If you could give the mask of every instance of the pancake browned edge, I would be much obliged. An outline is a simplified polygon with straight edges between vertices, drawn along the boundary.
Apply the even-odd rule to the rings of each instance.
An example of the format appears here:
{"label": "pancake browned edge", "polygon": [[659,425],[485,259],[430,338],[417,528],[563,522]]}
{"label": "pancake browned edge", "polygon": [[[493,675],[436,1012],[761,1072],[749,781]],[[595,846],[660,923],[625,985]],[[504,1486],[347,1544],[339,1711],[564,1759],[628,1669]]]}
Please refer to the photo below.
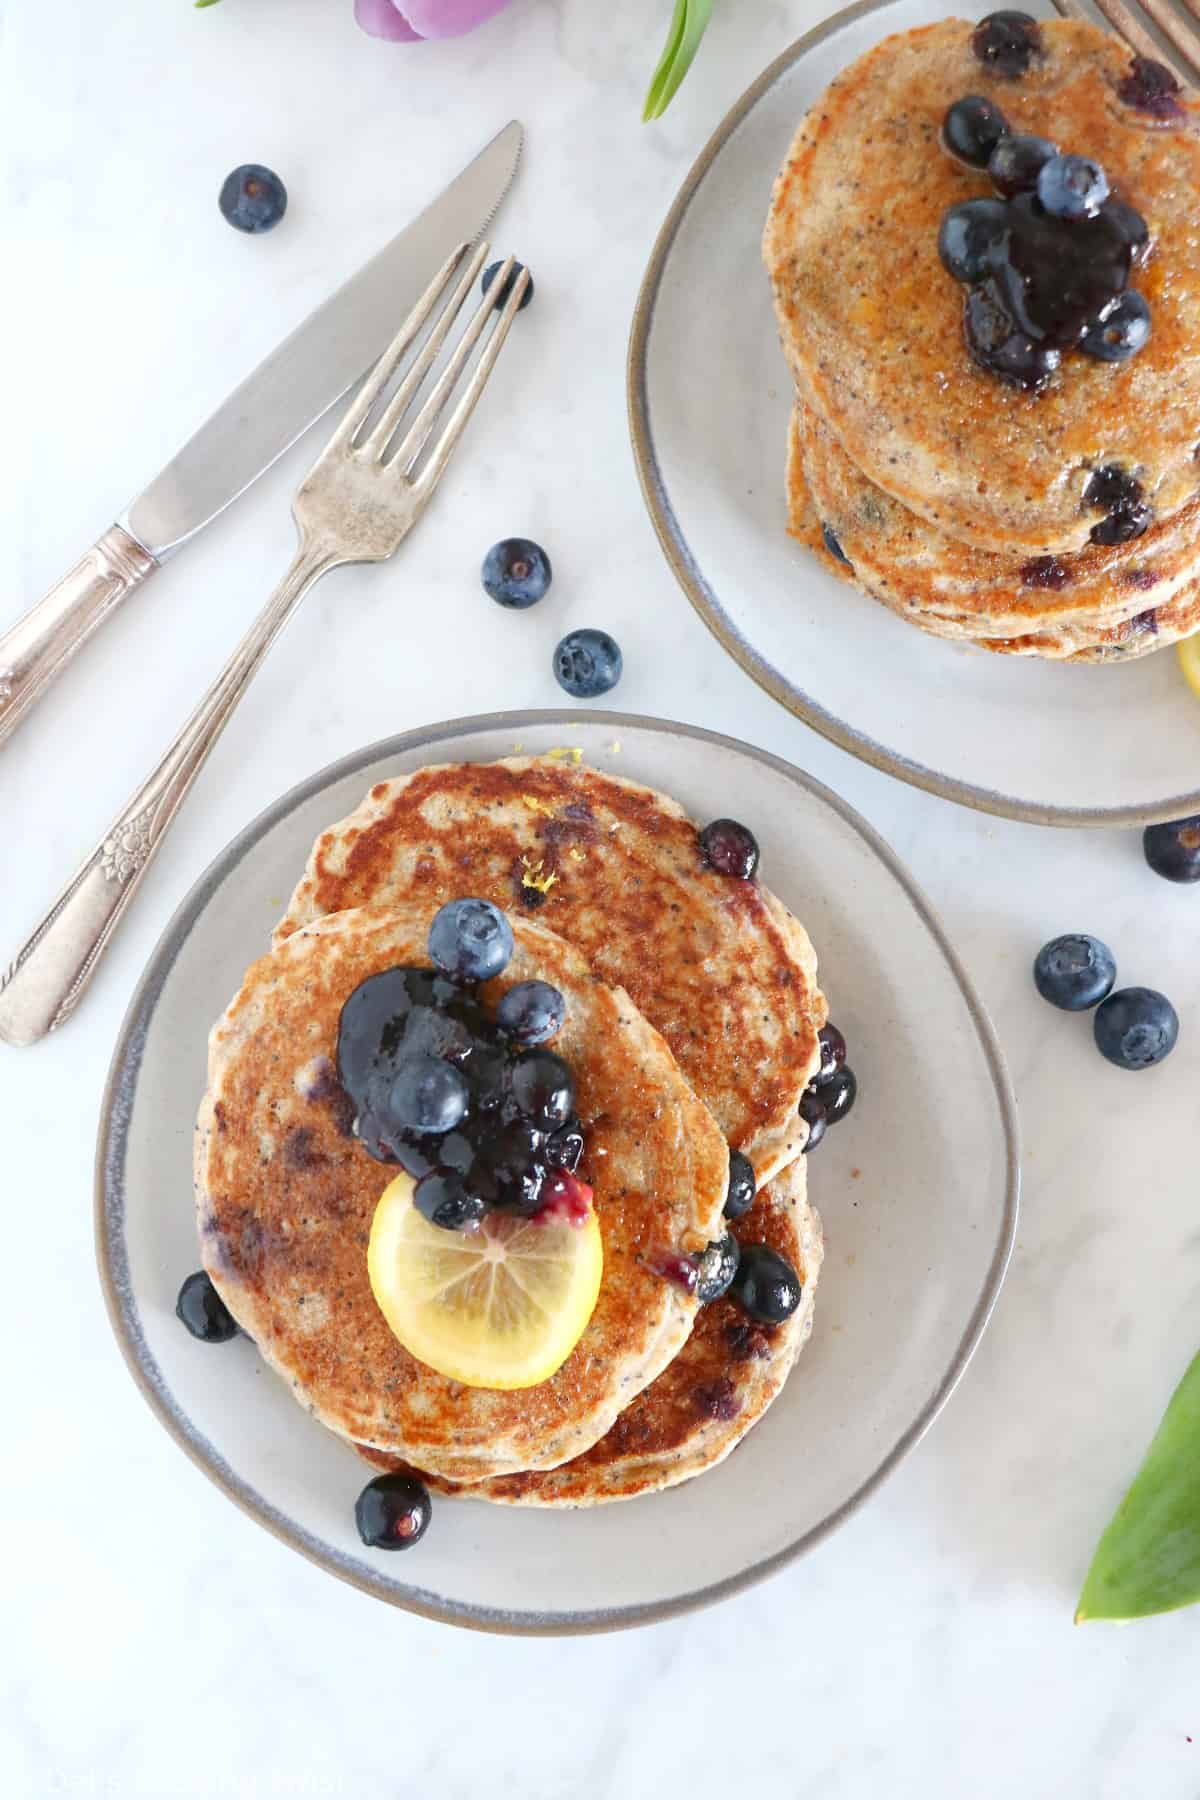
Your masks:
{"label": "pancake browned edge", "polygon": [[827,1016],[811,944],[801,925],[760,880],[743,881],[718,874],[703,862],[696,825],[675,801],[629,780],[575,764],[565,748],[558,756],[435,766],[374,786],[354,813],[322,834],[276,934],[277,942],[316,917],[354,906],[435,905],[465,894],[477,894],[516,914],[531,913],[581,950],[599,978],[623,989],[668,1042],[684,1073],[733,1146],[751,1158],[760,1184],[796,1159],[808,1137],[798,1103],[819,1062],[817,1035]]}
{"label": "pancake browned edge", "polygon": [[790,1261],[804,1282],[801,1305],[787,1322],[774,1326],[759,1325],[727,1297],[702,1308],[689,1339],[665,1371],[625,1408],[609,1432],[587,1452],[554,1470],[513,1475],[465,1487],[441,1482],[386,1455],[360,1447],[360,1453],[376,1468],[414,1472],[440,1491],[514,1505],[578,1507],[631,1498],[674,1486],[718,1465],[738,1445],[780,1392],[812,1328],[814,1301],[823,1252],[820,1219],[806,1201],[806,1162],[799,1160],[759,1193],[751,1210],[730,1227],[741,1243],[769,1243]]}
{"label": "pancake browned edge", "polygon": [[663,1370],[687,1340],[698,1309],[694,1297],[652,1271],[656,1251],[695,1252],[721,1232],[729,1158],[719,1128],[687,1084],[666,1045],[624,993],[599,982],[575,949],[539,924],[516,918],[514,954],[504,975],[480,990],[488,1006],[516,982],[539,977],[561,990],[567,1011],[554,1045],[572,1068],[586,1146],[580,1174],[593,1186],[605,1269],[595,1310],[574,1350],[553,1378],[516,1393],[463,1387],[414,1359],[393,1335],[373,1297],[366,1263],[369,1233],[378,1199],[395,1172],[373,1161],[351,1133],[353,1111],[332,1066],[342,1005],[363,980],[388,968],[425,964],[432,903],[389,913],[345,912],[317,921],[255,964],[210,1039],[209,1082],[196,1133],[196,1199],[203,1265],[230,1311],[305,1406],[335,1433],[397,1453],[454,1481],[553,1466],[587,1449],[608,1431],[625,1405]]}

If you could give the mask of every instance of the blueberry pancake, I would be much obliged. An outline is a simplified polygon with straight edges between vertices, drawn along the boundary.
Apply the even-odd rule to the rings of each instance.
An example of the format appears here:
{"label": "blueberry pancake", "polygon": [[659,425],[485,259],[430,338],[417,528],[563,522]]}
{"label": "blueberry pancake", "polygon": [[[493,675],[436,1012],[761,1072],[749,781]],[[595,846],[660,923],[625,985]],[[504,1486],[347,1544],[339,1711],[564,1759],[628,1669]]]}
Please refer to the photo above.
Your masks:
{"label": "blueberry pancake", "polygon": [[[1132,61],[1123,44],[1090,24],[999,14],[978,26],[954,19],[888,38],[840,75],[804,119],[776,182],[763,242],[783,347],[799,391],[869,480],[954,540],[1019,560],[1132,537],[1193,501],[1200,481],[1195,452],[1200,435],[1200,105],[1156,66]],[[1021,144],[1029,166],[992,164],[1002,137]],[[947,114],[961,105],[951,136],[955,155],[942,142]],[[946,220],[951,208],[984,200],[986,207]]]}

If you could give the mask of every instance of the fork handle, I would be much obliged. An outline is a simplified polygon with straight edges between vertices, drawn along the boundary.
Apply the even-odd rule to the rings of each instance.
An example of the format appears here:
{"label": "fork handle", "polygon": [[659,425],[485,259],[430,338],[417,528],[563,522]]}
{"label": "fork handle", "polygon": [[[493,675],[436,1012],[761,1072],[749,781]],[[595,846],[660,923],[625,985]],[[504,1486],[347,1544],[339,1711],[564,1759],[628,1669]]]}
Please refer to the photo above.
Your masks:
{"label": "fork handle", "polygon": [[159,565],[146,549],[119,525],[114,525],[46,595],[0,638],[0,745],[5,741],[21,719],[106,618]]}
{"label": "fork handle", "polygon": [[0,1040],[19,1046],[30,1045],[60,1025],[73,1011],[180,806],[258,667],[307,589],[339,560],[329,550],[304,539],[287,573],[225,667],[157,765],[68,884],[0,981]]}

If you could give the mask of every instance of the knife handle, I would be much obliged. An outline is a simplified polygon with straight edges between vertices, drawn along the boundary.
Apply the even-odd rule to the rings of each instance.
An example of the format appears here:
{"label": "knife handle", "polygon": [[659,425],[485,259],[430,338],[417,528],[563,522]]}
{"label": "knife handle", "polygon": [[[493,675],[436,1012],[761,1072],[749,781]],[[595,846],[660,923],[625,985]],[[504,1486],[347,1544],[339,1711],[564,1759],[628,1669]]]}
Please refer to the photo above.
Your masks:
{"label": "knife handle", "polygon": [[114,525],[40,601],[0,638],[0,745],[4,742],[22,718],[82,646],[113,611],[158,565],[141,544],[119,526]]}

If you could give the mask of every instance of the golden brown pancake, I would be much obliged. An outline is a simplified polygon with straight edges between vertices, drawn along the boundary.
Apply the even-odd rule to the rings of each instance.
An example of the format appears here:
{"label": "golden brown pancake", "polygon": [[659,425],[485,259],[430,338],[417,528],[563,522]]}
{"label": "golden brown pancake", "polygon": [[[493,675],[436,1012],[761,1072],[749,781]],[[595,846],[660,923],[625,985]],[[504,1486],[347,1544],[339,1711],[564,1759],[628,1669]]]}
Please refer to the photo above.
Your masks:
{"label": "golden brown pancake", "polygon": [[371,1159],[350,1132],[352,1120],[332,1069],[341,1006],[363,979],[393,966],[427,966],[426,939],[436,900],[383,913],[343,912],[297,932],[254,965],[210,1039],[209,1086],[196,1128],[196,1201],[204,1266],[231,1312],[308,1410],[338,1434],[395,1453],[447,1478],[467,1481],[532,1468],[549,1468],[589,1448],[684,1346],[696,1315],[695,1299],[649,1266],[657,1250],[695,1251],[721,1232],[729,1160],[721,1131],[683,1078],[667,1046],[623,993],[598,981],[576,950],[539,924],[515,918],[516,953],[504,975],[481,990],[489,1004],[517,980],[545,978],[566,996],[566,1019],[554,1045],[575,1071],[578,1112],[588,1136],[580,1175],[593,1186],[605,1255],[597,1308],[574,1351],[551,1379],[518,1393],[462,1387],[413,1359],[392,1334],[374,1300],[367,1272],[367,1241],[377,1200],[395,1172]]}
{"label": "golden brown pancake", "polygon": [[[1077,21],[1041,21],[1045,56],[1018,79],[1006,79],[983,66],[971,50],[972,24],[954,19],[887,38],[840,75],[807,114],[778,176],[763,241],[783,346],[800,393],[837,435],[851,460],[875,483],[950,536],[982,549],[1022,556],[1079,549],[1099,516],[1082,498],[1092,471],[1115,464],[1136,477],[1159,520],[1191,501],[1200,482],[1195,454],[1200,428],[1200,100],[1185,98],[1181,122],[1157,122],[1119,98],[1130,54],[1113,36]],[[936,237],[948,205],[992,191],[985,173],[959,164],[939,147],[940,124],[950,103],[972,93],[999,103],[1014,131],[1035,133],[1102,161],[1116,194],[1143,214],[1151,228],[1151,258],[1132,278],[1152,308],[1153,332],[1145,349],[1124,364],[1105,363],[1072,350],[1042,394],[1010,387],[972,362],[962,332],[964,289],[940,265]]]}

